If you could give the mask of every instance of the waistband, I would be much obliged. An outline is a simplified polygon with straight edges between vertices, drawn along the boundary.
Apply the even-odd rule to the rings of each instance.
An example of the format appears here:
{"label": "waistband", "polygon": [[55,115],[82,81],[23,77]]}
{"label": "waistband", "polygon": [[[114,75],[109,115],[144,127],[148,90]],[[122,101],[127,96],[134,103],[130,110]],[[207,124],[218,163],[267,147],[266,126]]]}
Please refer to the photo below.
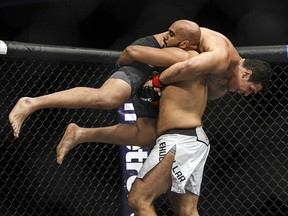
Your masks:
{"label": "waistband", "polygon": [[[170,129],[163,133],[162,135],[167,134],[177,134],[184,135],[193,136],[197,136],[196,129],[198,127],[195,127],[191,128],[178,128]],[[201,127],[200,125],[199,127]]]}

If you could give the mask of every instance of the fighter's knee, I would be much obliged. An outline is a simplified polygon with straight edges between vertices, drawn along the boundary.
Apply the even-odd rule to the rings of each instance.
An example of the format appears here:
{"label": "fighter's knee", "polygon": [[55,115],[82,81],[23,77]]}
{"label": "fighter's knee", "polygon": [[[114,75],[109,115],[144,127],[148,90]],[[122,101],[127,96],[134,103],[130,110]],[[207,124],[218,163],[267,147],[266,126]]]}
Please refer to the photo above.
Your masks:
{"label": "fighter's knee", "polygon": [[146,197],[144,193],[143,195],[143,181],[140,179],[136,178],[132,185],[131,189],[128,194],[128,206],[133,209],[135,210],[139,210],[139,208],[141,208],[147,202],[145,197]]}
{"label": "fighter's knee", "polygon": [[129,193],[128,198],[128,206],[135,212],[141,212],[145,211],[151,206],[151,202],[148,201],[150,200],[145,200],[143,197],[138,194],[134,194],[133,192],[133,194]]}
{"label": "fighter's knee", "polygon": [[140,124],[142,123],[137,122],[138,132],[137,141],[139,145],[139,146],[148,147],[152,147],[155,145],[157,137],[156,133],[156,129],[154,125],[144,124],[146,125]]}
{"label": "fighter's knee", "polygon": [[147,136],[143,135],[145,136],[141,136],[141,138],[139,137],[138,141],[138,145],[144,147],[153,147],[155,145],[156,141],[156,136],[151,135],[149,136],[145,135]]}
{"label": "fighter's knee", "polygon": [[136,210],[134,209],[138,209],[142,206],[143,206],[144,201],[141,196],[138,195],[140,194],[135,193],[131,192],[133,193],[130,192],[128,195],[128,205],[130,208]]}
{"label": "fighter's knee", "polygon": [[130,193],[128,195],[128,205],[131,209],[135,209],[137,205],[137,198],[133,195]]}

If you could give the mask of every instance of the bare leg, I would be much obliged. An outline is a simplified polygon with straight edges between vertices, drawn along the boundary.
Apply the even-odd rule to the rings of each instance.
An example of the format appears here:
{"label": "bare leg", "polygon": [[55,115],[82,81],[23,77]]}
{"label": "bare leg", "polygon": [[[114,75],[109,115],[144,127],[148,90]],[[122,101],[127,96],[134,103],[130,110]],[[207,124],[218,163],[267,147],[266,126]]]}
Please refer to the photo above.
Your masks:
{"label": "bare leg", "polygon": [[185,194],[179,194],[172,192],[170,192],[170,202],[174,211],[176,216],[199,216],[198,210],[197,208],[199,196],[192,193],[188,191],[187,190]]}
{"label": "bare leg", "polygon": [[12,110],[9,115],[9,120],[12,127],[13,131],[15,137],[19,137],[20,130],[23,123],[27,117],[35,111],[40,109],[49,108],[89,108],[108,109],[112,109],[117,107],[127,101],[131,94],[131,87],[124,80],[109,78],[104,84],[101,88],[97,89],[96,88],[78,87],[67,90],[54,93],[38,97],[33,98],[27,97],[20,98]]}
{"label": "bare leg", "polygon": [[156,134],[155,130],[156,120],[147,118],[138,118],[136,124],[120,124],[108,127],[94,128],[82,128],[73,123],[69,124],[65,132],[63,137],[57,147],[57,163],[61,164],[64,158],[69,152],[72,149],[79,144],[87,142],[94,142],[98,143],[101,142],[110,144],[135,146],[150,147],[154,146],[156,141]]}
{"label": "bare leg", "polygon": [[147,173],[143,179],[136,178],[129,193],[128,198],[128,203],[130,207],[134,210],[135,215],[140,216],[156,216],[155,210],[153,206],[153,201],[160,195],[168,190],[171,186],[171,170],[174,159],[174,153],[168,152],[164,159],[150,171]]}

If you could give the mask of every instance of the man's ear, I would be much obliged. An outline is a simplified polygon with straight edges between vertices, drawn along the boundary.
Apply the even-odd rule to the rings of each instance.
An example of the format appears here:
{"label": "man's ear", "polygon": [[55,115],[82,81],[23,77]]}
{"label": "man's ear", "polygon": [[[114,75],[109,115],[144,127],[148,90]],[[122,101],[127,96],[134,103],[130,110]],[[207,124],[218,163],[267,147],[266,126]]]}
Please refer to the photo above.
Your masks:
{"label": "man's ear", "polygon": [[253,72],[251,71],[253,70],[247,70],[249,69],[245,70],[242,76],[244,79],[249,80]]}
{"label": "man's ear", "polygon": [[183,40],[185,41],[181,41],[180,46],[179,48],[184,49],[186,49],[189,45],[189,41],[187,40]]}

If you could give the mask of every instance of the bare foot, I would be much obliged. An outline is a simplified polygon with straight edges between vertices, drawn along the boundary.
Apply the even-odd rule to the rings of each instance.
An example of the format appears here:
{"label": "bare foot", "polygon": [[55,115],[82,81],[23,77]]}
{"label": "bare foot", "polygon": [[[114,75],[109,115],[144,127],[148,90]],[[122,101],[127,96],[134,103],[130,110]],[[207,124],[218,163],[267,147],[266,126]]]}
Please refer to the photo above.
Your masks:
{"label": "bare foot", "polygon": [[58,164],[62,164],[64,157],[67,155],[69,151],[75,147],[79,142],[77,136],[81,128],[77,125],[73,123],[70,123],[67,127],[65,132],[61,140],[56,149],[57,157],[57,162]]}
{"label": "bare foot", "polygon": [[12,110],[9,115],[9,121],[12,127],[14,136],[17,138],[19,137],[20,130],[22,125],[25,120],[33,111],[31,101],[32,98],[27,97],[24,97],[20,98]]}

